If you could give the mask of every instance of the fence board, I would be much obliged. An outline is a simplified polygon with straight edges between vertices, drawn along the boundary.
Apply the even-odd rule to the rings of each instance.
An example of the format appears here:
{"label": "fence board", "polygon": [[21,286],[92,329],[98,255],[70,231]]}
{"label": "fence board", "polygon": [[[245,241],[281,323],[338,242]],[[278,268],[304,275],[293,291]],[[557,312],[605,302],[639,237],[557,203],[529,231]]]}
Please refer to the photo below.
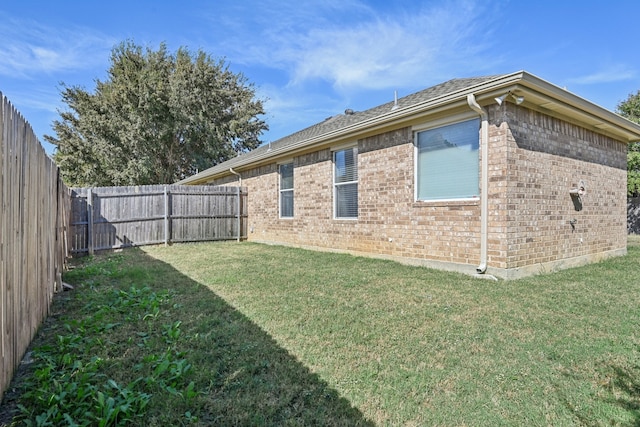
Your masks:
{"label": "fence board", "polygon": [[81,253],[91,253],[95,250],[103,250],[162,243],[226,240],[233,240],[246,237],[246,201],[246,192],[234,187],[158,185],[142,186],[86,188],[71,189],[71,203],[72,209],[70,229],[71,252],[76,254]]}
{"label": "fence board", "polygon": [[47,155],[27,122],[0,92],[0,349],[0,398],[6,389],[23,355],[41,323],[48,314],[54,291],[61,289],[61,275],[66,258],[65,230],[68,219],[69,192],[61,180],[56,166]]}
{"label": "fence board", "polygon": [[[237,239],[246,237],[246,191],[231,187],[166,186],[116,187],[69,190],[62,181],[58,168],[46,154],[26,121],[0,92],[0,369],[0,399],[4,393],[23,355],[41,323],[47,316],[54,293],[62,289],[62,274],[68,254],[146,244]],[[90,192],[95,195],[88,204],[87,196]]]}

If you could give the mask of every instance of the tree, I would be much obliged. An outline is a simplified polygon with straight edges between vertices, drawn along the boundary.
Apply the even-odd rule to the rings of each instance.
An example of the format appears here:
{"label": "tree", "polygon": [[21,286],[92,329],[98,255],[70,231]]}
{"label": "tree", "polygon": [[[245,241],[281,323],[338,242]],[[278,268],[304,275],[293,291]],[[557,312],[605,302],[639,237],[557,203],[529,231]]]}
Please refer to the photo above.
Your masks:
{"label": "tree", "polygon": [[[640,195],[640,142],[637,142],[629,144],[627,157],[628,179],[628,196],[636,196]],[[617,107],[618,113],[624,117],[636,123],[640,123],[640,90],[635,94],[630,94],[627,100],[620,103]]]}
{"label": "tree", "polygon": [[134,185],[172,183],[260,145],[259,136],[269,127],[258,117],[264,113],[262,100],[255,99],[255,90],[242,74],[234,74],[222,60],[216,61],[202,50],[193,55],[185,48],[180,48],[174,55],[168,52],[165,43],[156,51],[126,41],[115,47],[111,54],[111,64],[106,81],[96,80],[95,90],[91,93],[81,87],[62,84],[62,100],[68,107],[52,125],[57,137],[45,135],[44,139],[58,147],[54,156],[68,185],[79,186]]}

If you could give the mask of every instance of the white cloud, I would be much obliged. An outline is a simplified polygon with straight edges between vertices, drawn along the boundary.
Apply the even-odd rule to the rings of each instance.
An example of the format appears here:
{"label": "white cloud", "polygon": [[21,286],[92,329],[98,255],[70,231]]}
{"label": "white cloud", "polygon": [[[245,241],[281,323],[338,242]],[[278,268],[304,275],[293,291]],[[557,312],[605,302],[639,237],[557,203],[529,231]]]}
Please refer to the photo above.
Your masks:
{"label": "white cloud", "polygon": [[310,3],[301,8],[290,2],[275,6],[267,1],[258,15],[258,20],[245,27],[235,21],[232,32],[237,37],[233,43],[224,43],[227,51],[236,47],[242,49],[230,54],[231,61],[280,69],[288,73],[291,85],[303,84],[316,80],[328,82],[337,90],[376,89],[415,85],[416,79],[422,83],[461,74],[473,64],[473,69],[484,68],[479,58],[489,45],[488,38],[492,15],[486,8],[471,1],[457,1],[410,11],[392,5],[385,11],[375,12],[363,2],[353,1]]}
{"label": "white cloud", "polygon": [[499,58],[489,65],[484,59],[491,44],[491,21],[499,15],[497,6],[470,0],[459,0],[437,5],[427,4],[423,6],[407,5],[413,9],[405,9],[400,1],[374,5],[361,0],[307,0],[302,8],[298,0],[250,0],[244,1],[220,0],[209,17],[211,32],[207,50],[224,53],[229,63],[252,70],[258,81],[272,82],[259,88],[258,96],[269,98],[265,105],[270,130],[265,136],[268,141],[293,132],[350,108],[370,108],[378,103],[370,95],[388,92],[387,100],[393,100],[393,90],[414,91],[451,78],[464,76],[470,72],[476,74],[495,66]]}
{"label": "white cloud", "polygon": [[569,82],[574,84],[589,85],[625,81],[637,78],[637,72],[633,69],[623,64],[617,64],[609,67],[609,68],[587,75],[569,79]]}
{"label": "white cloud", "polygon": [[443,74],[443,68],[447,68],[453,62],[470,54],[468,35],[469,20],[473,18],[474,11],[464,11],[458,14],[451,10],[433,10],[414,16],[404,16],[367,22],[355,28],[321,30],[313,31],[293,63],[295,72],[293,81],[301,81],[311,78],[329,79],[337,87],[358,87],[373,89],[388,87],[416,80],[427,74]]}
{"label": "white cloud", "polygon": [[15,78],[28,78],[43,73],[50,73],[78,69],[86,69],[104,61],[108,57],[108,53],[114,44],[115,40],[95,31],[78,27],[74,28],[58,28],[46,26],[30,20],[19,20],[0,15],[0,37],[3,41],[0,45],[0,74]]}

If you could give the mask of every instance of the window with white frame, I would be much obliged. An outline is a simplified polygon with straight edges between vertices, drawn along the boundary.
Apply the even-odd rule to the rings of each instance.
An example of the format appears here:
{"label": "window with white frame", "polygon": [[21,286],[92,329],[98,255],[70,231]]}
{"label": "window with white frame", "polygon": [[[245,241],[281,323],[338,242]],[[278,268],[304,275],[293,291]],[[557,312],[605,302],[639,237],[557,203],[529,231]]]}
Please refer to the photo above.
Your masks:
{"label": "window with white frame", "polygon": [[352,219],[358,217],[358,179],[357,156],[358,152],[357,147],[353,147],[333,152],[334,170],[334,218],[347,218]]}
{"label": "window with white frame", "polygon": [[416,133],[417,162],[416,167],[416,198],[421,201],[478,198],[479,194],[479,138],[480,120],[477,118],[421,131]]}
{"label": "window with white frame", "polygon": [[285,218],[292,218],[294,215],[294,187],[293,162],[279,165],[280,185],[280,190],[279,188],[280,195],[279,199],[280,217]]}

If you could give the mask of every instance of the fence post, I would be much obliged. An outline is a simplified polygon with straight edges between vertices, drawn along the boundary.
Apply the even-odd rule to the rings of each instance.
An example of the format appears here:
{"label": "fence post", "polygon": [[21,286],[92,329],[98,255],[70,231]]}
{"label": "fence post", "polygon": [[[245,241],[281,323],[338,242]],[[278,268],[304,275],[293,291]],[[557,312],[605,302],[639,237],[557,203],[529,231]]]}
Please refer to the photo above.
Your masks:
{"label": "fence post", "polygon": [[88,251],[89,255],[94,255],[94,239],[93,232],[94,234],[93,213],[93,195],[92,190],[90,187],[87,192],[87,204],[88,226]]}
{"label": "fence post", "polygon": [[165,246],[168,246],[170,238],[169,227],[169,197],[168,190],[167,186],[164,186],[164,242]]}

